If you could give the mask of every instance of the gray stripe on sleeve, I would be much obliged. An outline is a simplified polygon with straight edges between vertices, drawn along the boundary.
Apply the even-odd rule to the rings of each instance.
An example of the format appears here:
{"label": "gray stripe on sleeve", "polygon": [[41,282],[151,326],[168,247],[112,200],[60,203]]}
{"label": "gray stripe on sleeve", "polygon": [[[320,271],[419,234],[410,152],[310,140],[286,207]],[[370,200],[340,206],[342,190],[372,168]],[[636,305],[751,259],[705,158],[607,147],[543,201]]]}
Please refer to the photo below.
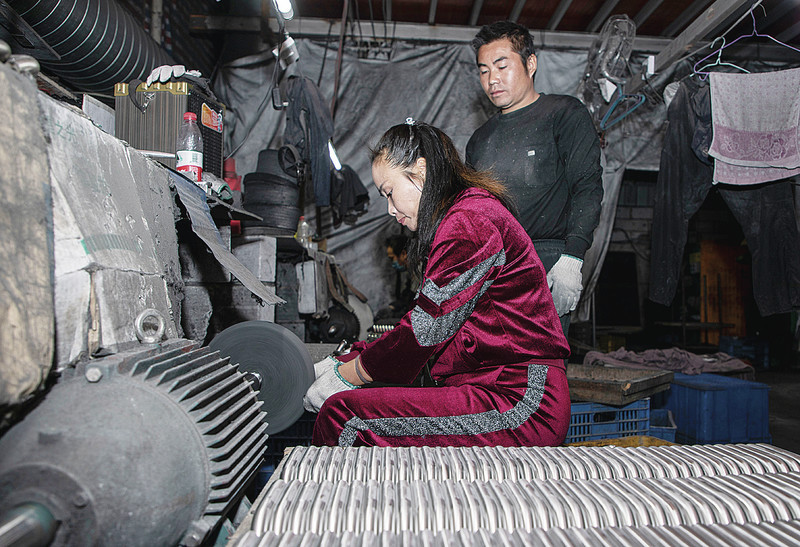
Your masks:
{"label": "gray stripe on sleeve", "polygon": [[[453,311],[439,317],[434,317],[424,311],[418,305],[412,310],[410,320],[415,337],[421,346],[426,347],[438,344],[453,336],[464,323],[474,310],[477,300],[485,293],[492,284],[492,280],[487,280],[475,296]],[[480,281],[492,267],[504,265],[506,260],[505,251],[501,250],[474,267],[463,273],[443,287],[438,287],[432,280],[427,279],[422,286],[421,293],[435,303],[439,305]]]}

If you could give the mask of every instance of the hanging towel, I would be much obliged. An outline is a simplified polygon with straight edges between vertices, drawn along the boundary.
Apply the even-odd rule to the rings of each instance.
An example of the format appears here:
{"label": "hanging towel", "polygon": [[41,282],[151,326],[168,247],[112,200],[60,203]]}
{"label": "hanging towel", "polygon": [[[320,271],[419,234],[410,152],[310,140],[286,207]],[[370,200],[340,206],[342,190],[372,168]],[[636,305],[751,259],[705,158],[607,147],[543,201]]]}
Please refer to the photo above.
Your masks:
{"label": "hanging towel", "polygon": [[787,178],[800,172],[800,68],[788,70],[749,74],[712,72],[710,77],[711,104],[713,128],[713,137],[709,155],[715,158],[714,182],[737,184],[755,184]]}

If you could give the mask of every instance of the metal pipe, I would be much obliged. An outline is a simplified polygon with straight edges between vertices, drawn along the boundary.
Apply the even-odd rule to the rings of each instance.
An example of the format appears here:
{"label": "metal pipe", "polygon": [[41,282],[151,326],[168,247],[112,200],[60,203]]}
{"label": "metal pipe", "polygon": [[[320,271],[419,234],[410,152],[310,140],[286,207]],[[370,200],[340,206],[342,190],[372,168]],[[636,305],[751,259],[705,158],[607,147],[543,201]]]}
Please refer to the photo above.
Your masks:
{"label": "metal pipe", "polygon": [[46,507],[37,503],[25,503],[10,510],[0,517],[0,545],[7,545],[17,547],[36,547],[49,545],[54,539],[59,523]]}

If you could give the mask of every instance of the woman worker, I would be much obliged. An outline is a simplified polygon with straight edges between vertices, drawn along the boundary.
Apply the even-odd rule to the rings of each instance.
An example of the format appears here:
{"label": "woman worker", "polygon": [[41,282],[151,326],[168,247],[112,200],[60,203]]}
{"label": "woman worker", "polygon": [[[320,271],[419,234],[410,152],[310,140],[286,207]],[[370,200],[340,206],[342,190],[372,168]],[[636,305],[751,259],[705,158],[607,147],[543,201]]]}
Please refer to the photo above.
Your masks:
{"label": "woman worker", "polygon": [[[315,363],[316,380],[303,399],[307,411],[319,412],[312,438],[313,445],[366,446],[549,446],[562,444],[570,422],[570,402],[564,362],[569,352],[547,283],[545,271],[527,234],[509,210],[512,206],[505,188],[486,174],[466,168],[449,137],[435,127],[408,119],[406,124],[394,126],[385,133],[371,153],[373,180],[381,195],[388,199],[388,212],[416,235],[409,248],[409,264],[421,277],[420,291],[413,307],[395,328],[371,343],[357,342],[348,354]],[[407,387],[427,365],[436,387]],[[359,387],[372,381],[404,385],[363,389]]]}

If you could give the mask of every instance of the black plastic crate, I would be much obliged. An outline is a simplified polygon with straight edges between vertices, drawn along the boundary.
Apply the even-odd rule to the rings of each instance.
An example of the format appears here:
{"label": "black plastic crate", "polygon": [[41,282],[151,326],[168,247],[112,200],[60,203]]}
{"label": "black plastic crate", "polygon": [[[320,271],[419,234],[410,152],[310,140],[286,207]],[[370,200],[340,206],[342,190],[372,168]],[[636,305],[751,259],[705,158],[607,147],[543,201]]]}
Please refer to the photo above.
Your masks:
{"label": "black plastic crate", "polygon": [[283,457],[286,448],[297,446],[310,446],[312,437],[314,424],[317,414],[306,411],[296,422],[284,430],[269,436],[267,444],[267,449],[265,454],[264,465],[271,465],[274,469],[280,462]]}

